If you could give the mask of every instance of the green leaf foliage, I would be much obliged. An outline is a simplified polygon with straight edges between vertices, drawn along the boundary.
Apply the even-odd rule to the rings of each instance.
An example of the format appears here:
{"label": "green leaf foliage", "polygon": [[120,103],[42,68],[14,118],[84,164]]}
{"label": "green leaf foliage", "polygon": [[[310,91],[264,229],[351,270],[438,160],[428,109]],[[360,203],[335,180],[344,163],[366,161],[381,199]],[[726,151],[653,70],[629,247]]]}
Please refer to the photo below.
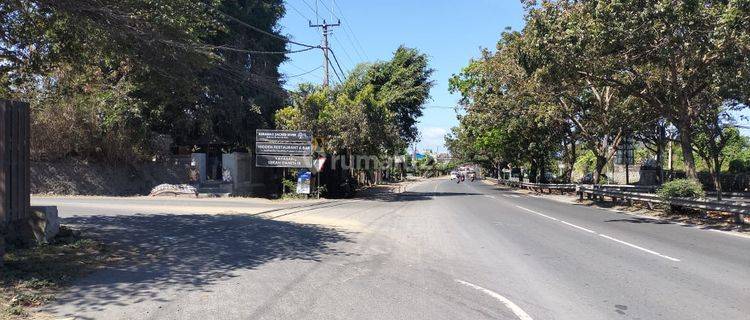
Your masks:
{"label": "green leaf foliage", "polygon": [[698,181],[693,179],[678,179],[666,183],[657,191],[658,195],[665,201],[668,201],[672,198],[701,198],[705,197],[705,193],[703,190],[702,184]]}

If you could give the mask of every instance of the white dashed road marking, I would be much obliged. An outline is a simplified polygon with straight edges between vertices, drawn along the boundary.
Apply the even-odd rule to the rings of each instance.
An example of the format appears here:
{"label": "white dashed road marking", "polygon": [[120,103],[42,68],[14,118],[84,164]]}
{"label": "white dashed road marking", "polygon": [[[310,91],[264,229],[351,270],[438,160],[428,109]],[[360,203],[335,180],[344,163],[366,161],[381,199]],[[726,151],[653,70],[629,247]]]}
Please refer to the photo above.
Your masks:
{"label": "white dashed road marking", "polygon": [[679,262],[681,260],[668,256],[659,253],[639,246],[620,240],[603,234],[599,234],[599,236],[603,237],[610,240],[626,245],[639,250],[653,254],[672,261]]}
{"label": "white dashed road marking", "polygon": [[551,216],[529,209],[519,206],[515,206],[518,208],[523,210],[546,218],[555,221],[559,222],[572,227],[576,228],[585,232],[595,234],[606,239],[640,250],[675,262],[679,262],[682,260],[675,258],[671,257],[643,247],[621,240],[612,237],[604,234],[598,233],[590,229],[567,222]]}

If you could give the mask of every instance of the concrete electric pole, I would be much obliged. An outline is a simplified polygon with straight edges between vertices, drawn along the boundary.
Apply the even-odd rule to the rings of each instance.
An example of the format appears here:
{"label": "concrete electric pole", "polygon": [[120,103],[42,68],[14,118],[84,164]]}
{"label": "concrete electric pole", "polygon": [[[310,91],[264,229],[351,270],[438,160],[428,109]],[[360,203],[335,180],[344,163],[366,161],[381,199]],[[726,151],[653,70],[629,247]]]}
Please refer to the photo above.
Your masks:
{"label": "concrete electric pole", "polygon": [[324,76],[323,85],[328,88],[329,82],[329,68],[330,64],[329,55],[329,46],[328,42],[329,28],[334,27],[340,26],[340,20],[334,24],[328,24],[324,19],[321,24],[317,24],[313,25],[311,21],[309,21],[309,27],[313,27],[316,28],[320,27],[322,29],[323,39],[322,48],[323,46],[324,60]]}

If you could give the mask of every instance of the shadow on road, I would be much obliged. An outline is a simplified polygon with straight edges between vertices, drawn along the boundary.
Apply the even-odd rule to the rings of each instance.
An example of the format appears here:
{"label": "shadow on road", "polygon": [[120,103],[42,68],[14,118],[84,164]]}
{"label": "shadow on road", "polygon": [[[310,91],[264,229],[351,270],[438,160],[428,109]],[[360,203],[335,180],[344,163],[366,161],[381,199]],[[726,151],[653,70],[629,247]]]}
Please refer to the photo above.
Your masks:
{"label": "shadow on road", "polygon": [[701,229],[710,230],[733,231],[747,232],[750,231],[750,226],[739,226],[735,224],[720,220],[712,221],[704,218],[699,221],[691,221],[691,217],[677,216],[665,216],[660,219],[654,219],[635,217],[631,218],[607,220],[604,222],[615,223],[649,224],[677,224],[686,227],[696,227]]}
{"label": "shadow on road", "polygon": [[102,238],[112,245],[118,256],[123,256],[123,261],[93,274],[79,282],[57,300],[55,304],[43,310],[60,315],[81,317],[81,313],[104,310],[111,306],[121,306],[147,301],[164,301],[160,291],[168,290],[174,292],[208,291],[207,286],[219,281],[235,277],[234,271],[252,269],[270,261],[279,260],[301,260],[320,261],[325,255],[342,255],[347,254],[334,248],[336,243],[351,242],[349,236],[337,230],[317,226],[270,220],[244,215],[203,215],[139,214],[128,216],[81,216],[64,219],[63,223],[81,228],[85,233]]}
{"label": "shadow on road", "polygon": [[440,197],[467,196],[471,196],[482,195],[478,193],[450,192],[414,192],[406,191],[408,192],[399,193],[385,192],[368,194],[366,197],[362,196],[363,199],[375,201],[396,202],[425,201]]}

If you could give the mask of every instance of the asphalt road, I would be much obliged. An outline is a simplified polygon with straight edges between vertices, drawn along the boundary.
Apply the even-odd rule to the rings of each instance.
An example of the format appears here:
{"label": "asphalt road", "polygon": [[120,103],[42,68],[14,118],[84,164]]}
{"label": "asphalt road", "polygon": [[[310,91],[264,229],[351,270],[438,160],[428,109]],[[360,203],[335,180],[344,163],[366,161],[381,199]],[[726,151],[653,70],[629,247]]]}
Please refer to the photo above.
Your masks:
{"label": "asphalt road", "polygon": [[661,222],[618,213],[516,194],[477,182],[457,183],[442,178],[421,183],[398,195],[384,194],[373,199],[332,201],[274,209],[253,207],[253,214],[228,208],[231,214],[207,213],[200,210],[224,205],[195,200],[147,211],[142,203],[118,202],[116,213],[96,213],[98,203],[104,212],[114,206],[105,199],[88,199],[82,206],[71,200],[59,205],[66,223],[75,224],[136,252],[139,257],[82,279],[46,311],[58,316],[74,316],[80,319],[645,319],[750,319],[750,238]]}

